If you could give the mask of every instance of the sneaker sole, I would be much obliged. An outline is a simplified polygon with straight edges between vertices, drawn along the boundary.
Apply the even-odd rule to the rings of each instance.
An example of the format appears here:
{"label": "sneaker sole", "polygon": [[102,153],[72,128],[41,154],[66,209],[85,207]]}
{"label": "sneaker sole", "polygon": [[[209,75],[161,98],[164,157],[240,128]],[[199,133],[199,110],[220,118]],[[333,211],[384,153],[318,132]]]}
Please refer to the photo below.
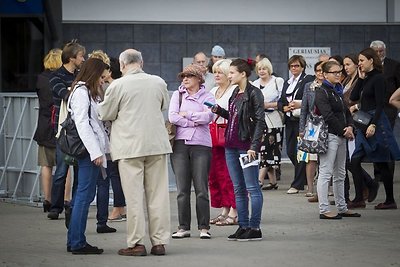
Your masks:
{"label": "sneaker sole", "polygon": [[253,238],[249,239],[237,239],[237,241],[241,242],[256,241],[260,241],[263,239],[261,238]]}
{"label": "sneaker sole", "polygon": [[192,235],[188,234],[190,235],[178,236],[170,236],[174,239],[179,239],[188,238]]}

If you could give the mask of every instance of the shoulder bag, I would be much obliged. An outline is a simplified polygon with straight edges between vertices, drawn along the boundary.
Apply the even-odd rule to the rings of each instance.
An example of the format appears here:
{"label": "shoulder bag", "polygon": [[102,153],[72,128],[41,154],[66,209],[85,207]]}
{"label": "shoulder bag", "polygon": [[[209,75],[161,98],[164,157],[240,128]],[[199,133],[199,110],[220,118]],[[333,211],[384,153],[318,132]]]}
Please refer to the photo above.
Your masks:
{"label": "shoulder bag", "polygon": [[[366,131],[368,127],[371,123],[373,116],[367,112],[363,111],[359,109],[359,110],[353,113],[352,118],[353,116],[354,125],[364,133],[366,133]],[[359,107],[361,105],[362,95],[363,94],[361,91],[359,103]]]}
{"label": "shoulder bag", "polygon": [[[282,128],[284,125],[284,114],[280,111],[278,110],[268,111],[269,110],[265,111],[265,121],[267,125],[268,128]],[[279,96],[279,92],[276,80],[275,78],[275,87],[278,93],[278,98]]]}
{"label": "shoulder bag", "polygon": [[[165,126],[168,134],[169,136],[169,141],[172,148],[173,146],[176,134],[176,125],[172,123],[168,120],[165,121]],[[180,109],[182,101],[182,93],[179,92],[179,109]]]}
{"label": "shoulder bag", "polygon": [[[71,117],[71,112],[68,111],[67,117],[61,124],[61,128],[59,136],[57,141],[60,148],[62,152],[72,157],[77,158],[81,158],[89,154],[85,147],[78,133],[75,123]],[[91,103],[89,91],[88,90],[89,106],[88,110],[89,124],[90,124]]]}
{"label": "shoulder bag", "polygon": [[359,110],[355,112],[352,117],[353,117],[354,124],[357,128],[361,130],[365,133],[372,120],[372,115],[364,111],[360,110]]}
{"label": "shoulder bag", "polygon": [[[306,122],[305,132],[303,137],[299,139],[298,145],[298,149],[305,152],[315,154],[323,154],[327,152],[328,146],[328,126],[325,122],[322,115],[316,115],[316,110],[315,103],[313,103],[314,108],[312,112],[309,113],[307,117]],[[318,90],[324,90],[327,95],[328,95],[325,89],[321,88]]]}

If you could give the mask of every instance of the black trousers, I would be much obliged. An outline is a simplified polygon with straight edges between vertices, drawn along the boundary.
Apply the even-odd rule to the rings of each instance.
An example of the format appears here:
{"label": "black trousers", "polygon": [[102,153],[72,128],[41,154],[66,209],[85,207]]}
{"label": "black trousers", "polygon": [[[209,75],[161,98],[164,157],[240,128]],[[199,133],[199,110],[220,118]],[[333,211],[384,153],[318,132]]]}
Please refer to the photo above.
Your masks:
{"label": "black trousers", "polygon": [[287,153],[287,154],[293,165],[295,169],[294,174],[294,179],[291,185],[291,187],[295,188],[299,190],[304,190],[304,185],[306,181],[306,163],[302,161],[303,162],[297,162],[297,138],[299,135],[299,122],[291,120],[286,116],[285,127]]}
{"label": "black trousers", "polygon": [[[393,176],[389,167],[390,163],[388,162],[378,162],[380,163],[375,163],[377,167],[382,175],[382,180],[384,185],[386,196],[385,203],[394,203],[393,182]],[[352,158],[351,163],[356,195],[354,201],[360,201],[363,199],[362,192],[364,184],[361,165],[361,158]]]}

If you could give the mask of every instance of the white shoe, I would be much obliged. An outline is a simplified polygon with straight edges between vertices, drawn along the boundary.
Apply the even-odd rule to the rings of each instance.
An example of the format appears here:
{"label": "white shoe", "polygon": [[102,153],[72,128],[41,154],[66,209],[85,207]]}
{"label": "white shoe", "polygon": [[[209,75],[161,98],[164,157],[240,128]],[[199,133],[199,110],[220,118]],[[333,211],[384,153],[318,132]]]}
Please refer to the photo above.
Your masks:
{"label": "white shoe", "polygon": [[211,238],[211,234],[209,233],[207,229],[204,229],[200,230],[200,239],[209,239]]}
{"label": "white shoe", "polygon": [[299,193],[299,190],[295,189],[297,188],[292,188],[292,186],[287,192],[287,194],[295,194]]}
{"label": "white shoe", "polygon": [[177,239],[185,238],[190,237],[190,232],[189,230],[179,229],[176,233],[175,231],[172,235],[172,238]]}

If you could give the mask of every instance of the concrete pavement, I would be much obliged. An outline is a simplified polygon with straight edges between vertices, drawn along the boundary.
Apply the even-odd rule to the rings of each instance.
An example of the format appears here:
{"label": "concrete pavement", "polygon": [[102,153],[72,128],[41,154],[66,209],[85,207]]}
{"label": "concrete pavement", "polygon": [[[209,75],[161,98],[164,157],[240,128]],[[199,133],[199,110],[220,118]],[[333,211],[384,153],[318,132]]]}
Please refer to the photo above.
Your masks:
{"label": "concrete pavement", "polygon": [[[293,169],[290,164],[284,164],[282,170],[282,179],[279,183],[279,190],[263,191],[264,201],[262,223],[263,241],[243,242],[227,241],[226,237],[236,230],[236,226],[211,226],[212,240],[200,240],[197,231],[194,204],[192,202],[192,237],[181,240],[171,240],[167,248],[167,255],[162,257],[149,255],[145,257],[125,257],[117,255],[118,249],[126,247],[126,222],[109,223],[117,229],[117,233],[107,234],[96,234],[95,207],[91,207],[86,234],[89,243],[103,248],[105,252],[101,255],[78,256],[66,252],[66,232],[63,213],[57,221],[48,220],[45,213],[39,208],[4,202],[0,202],[0,266],[166,266],[188,266],[192,267],[201,266],[289,266],[353,266],[383,266],[400,267],[400,210],[380,211],[374,210],[373,206],[384,200],[384,191],[381,185],[377,199],[358,212],[362,214],[362,218],[346,218],[336,221],[322,220],[318,219],[318,203],[308,203],[303,193],[287,196],[286,191],[290,185]],[[172,232],[178,226],[177,219],[176,192],[170,192]],[[400,205],[400,164],[396,164],[395,197]],[[152,245],[146,240],[146,247],[149,253]],[[218,210],[212,209],[212,216],[218,215]],[[371,164],[365,164],[367,170],[371,172]]]}

